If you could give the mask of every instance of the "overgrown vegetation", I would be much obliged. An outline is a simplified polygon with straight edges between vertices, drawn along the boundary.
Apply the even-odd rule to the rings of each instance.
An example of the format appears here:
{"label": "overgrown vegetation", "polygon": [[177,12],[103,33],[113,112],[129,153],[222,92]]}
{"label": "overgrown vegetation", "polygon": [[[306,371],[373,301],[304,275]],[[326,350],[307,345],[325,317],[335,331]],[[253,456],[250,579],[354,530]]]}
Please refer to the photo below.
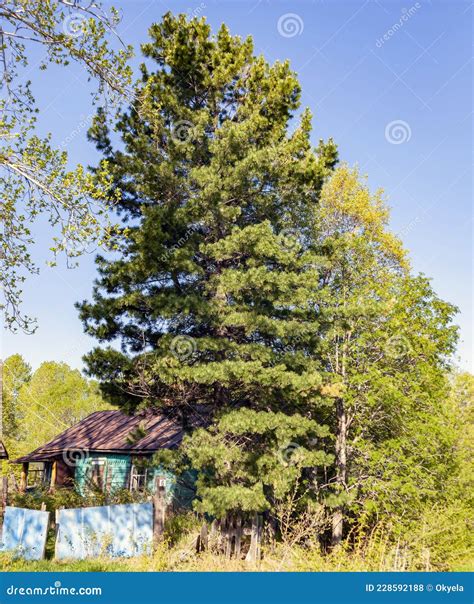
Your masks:
{"label": "overgrown vegetation", "polygon": [[[13,354],[2,363],[3,377],[2,407],[3,411],[3,439],[11,460],[30,452],[95,411],[112,408],[109,404],[102,399],[97,382],[85,379],[78,370],[73,370],[65,363],[45,362],[33,373],[31,368],[19,354]],[[2,461],[3,472],[7,474],[11,472],[18,474],[20,468]]]}
{"label": "overgrown vegetation", "polygon": [[10,495],[9,504],[18,507],[22,507],[30,509],[41,509],[43,503],[46,505],[46,510],[52,512],[61,508],[72,508],[109,505],[119,504],[140,503],[151,500],[151,493],[147,491],[131,491],[125,488],[107,492],[97,489],[87,489],[87,493],[82,495],[74,488],[57,488],[53,490],[45,489],[37,489],[25,492],[15,492]]}
{"label": "overgrown vegetation", "polygon": [[[114,126],[123,139],[118,145],[104,113],[99,111],[90,135],[103,155],[113,180],[124,231],[113,239],[121,255],[97,259],[99,275],[91,300],[78,305],[86,331],[103,343],[86,356],[88,371],[99,379],[105,397],[129,412],[152,407],[179,419],[187,435],[179,451],[160,454],[159,462],[178,472],[190,467],[198,471],[196,511],[220,517],[230,513],[263,512],[274,522],[283,503],[293,496],[290,524],[322,507],[332,522],[319,531],[321,547],[350,545],[353,533],[366,535],[380,525],[403,539],[433,507],[448,509],[456,495],[465,503],[467,495],[456,487],[464,463],[459,456],[459,412],[450,399],[450,358],[456,346],[455,308],[438,297],[425,276],[413,274],[401,241],[388,229],[389,211],[382,191],[372,192],[363,176],[347,165],[337,166],[338,153],[332,140],[311,146],[311,112],[299,109],[300,83],[287,62],[271,64],[254,55],[252,40],[232,36],[224,25],[214,36],[205,20],[168,15],[150,28],[150,41],[141,48],[148,61],[135,88],[141,111],[133,103]],[[119,339],[121,351],[107,345]],[[204,425],[196,430],[196,414]]]}
{"label": "overgrown vegetation", "polygon": [[[0,554],[0,563],[5,571],[61,571],[130,572],[213,571],[324,572],[345,571],[349,572],[372,571],[473,571],[474,567],[471,553],[473,545],[472,531],[449,535],[448,525],[440,525],[436,509],[430,517],[423,518],[418,531],[412,532],[402,538],[381,525],[373,528],[369,533],[354,534],[339,547],[325,551],[320,547],[316,534],[304,542],[294,541],[293,534],[271,546],[264,547],[261,560],[257,562],[229,559],[212,549],[197,555],[195,546],[200,524],[193,515],[185,515],[172,518],[167,524],[164,542],[158,545],[153,555],[127,559],[113,559],[103,556],[92,560],[72,561],[58,561],[50,559],[36,562],[27,562],[10,554]],[[306,531],[304,527],[294,525],[294,530],[301,535]]]}
{"label": "overgrown vegetation", "polygon": [[[104,399],[130,413],[152,408],[179,420],[186,435],[178,451],[162,451],[155,461],[178,474],[189,469],[197,471],[195,513],[221,518],[229,514],[263,513],[275,539],[258,565],[225,560],[214,551],[195,554],[196,525],[193,516],[171,519],[165,541],[149,559],[55,564],[54,569],[142,570],[466,570],[472,565],[473,455],[473,375],[456,373],[451,361],[457,343],[456,308],[437,297],[428,279],[411,271],[407,250],[389,228],[389,210],[382,191],[373,192],[357,169],[339,163],[333,140],[311,145],[311,113],[299,108],[300,84],[287,62],[271,64],[254,55],[252,40],[232,36],[224,25],[214,36],[205,20],[168,15],[150,28],[150,41],[141,47],[146,60],[130,106],[112,126],[105,111],[99,110],[89,135],[105,158],[95,171],[100,183],[105,170],[112,184],[107,196],[116,199],[122,226],[109,241],[113,255],[97,257],[99,275],[91,300],[77,305],[86,331],[101,343],[86,358],[89,375],[98,379]],[[33,378],[17,358],[19,385],[12,386],[17,402]],[[82,382],[84,408],[99,405],[95,384]],[[45,496],[51,509],[61,497],[76,497],[59,493]],[[12,569],[25,563],[4,558]],[[40,387],[30,409],[42,399]],[[67,397],[58,388],[57,405]],[[30,568],[48,568],[46,561]],[[16,431],[14,416],[7,419]],[[37,506],[38,499],[23,502]]]}

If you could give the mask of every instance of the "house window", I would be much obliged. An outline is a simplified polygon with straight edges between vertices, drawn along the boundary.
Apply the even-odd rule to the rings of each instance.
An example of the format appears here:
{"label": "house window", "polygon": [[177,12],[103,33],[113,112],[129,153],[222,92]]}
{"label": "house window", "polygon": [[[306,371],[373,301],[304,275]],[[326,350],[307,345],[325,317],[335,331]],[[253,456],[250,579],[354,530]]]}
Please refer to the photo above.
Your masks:
{"label": "house window", "polygon": [[40,488],[45,486],[49,484],[50,476],[50,465],[43,462],[33,462],[29,464],[28,473],[27,484],[27,488]]}
{"label": "house window", "polygon": [[102,458],[98,458],[96,459],[91,459],[88,466],[86,476],[86,480],[90,487],[102,491],[105,489],[106,481],[106,459]]}
{"label": "house window", "polygon": [[147,489],[149,472],[147,468],[141,468],[133,464],[130,471],[130,491],[143,491]]}

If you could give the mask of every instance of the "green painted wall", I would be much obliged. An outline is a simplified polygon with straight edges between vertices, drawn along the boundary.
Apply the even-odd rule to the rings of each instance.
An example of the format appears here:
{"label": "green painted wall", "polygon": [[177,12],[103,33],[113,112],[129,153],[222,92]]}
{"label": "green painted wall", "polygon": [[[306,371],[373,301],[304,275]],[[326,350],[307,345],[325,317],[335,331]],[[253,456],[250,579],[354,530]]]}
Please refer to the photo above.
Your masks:
{"label": "green painted wall", "polygon": [[103,477],[104,483],[108,486],[108,490],[112,491],[128,487],[128,479],[131,466],[131,459],[129,455],[106,454],[93,454],[77,461],[75,471],[75,479],[78,491],[82,494],[84,494],[91,475],[93,463],[99,460],[103,460],[104,464]]}
{"label": "green painted wall", "polygon": [[[75,477],[76,487],[80,494],[84,495],[87,489],[87,485],[90,478],[94,461],[103,460],[103,481],[107,486],[107,490],[112,491],[129,487],[129,480],[132,461],[130,455],[104,454],[93,454],[77,461],[75,471]],[[183,475],[183,479],[178,480],[174,474],[157,466],[148,469],[147,488],[150,492],[154,492],[155,478],[159,476],[165,476],[165,488],[168,500],[175,499],[181,507],[190,507],[194,492],[189,486],[193,484],[196,478],[195,473],[187,472]]]}
{"label": "green painted wall", "polygon": [[176,481],[176,477],[169,471],[165,470],[159,466],[148,469],[147,485],[147,489],[153,493],[155,489],[155,478],[160,476],[165,478],[165,489],[168,499],[170,499],[175,489]]}

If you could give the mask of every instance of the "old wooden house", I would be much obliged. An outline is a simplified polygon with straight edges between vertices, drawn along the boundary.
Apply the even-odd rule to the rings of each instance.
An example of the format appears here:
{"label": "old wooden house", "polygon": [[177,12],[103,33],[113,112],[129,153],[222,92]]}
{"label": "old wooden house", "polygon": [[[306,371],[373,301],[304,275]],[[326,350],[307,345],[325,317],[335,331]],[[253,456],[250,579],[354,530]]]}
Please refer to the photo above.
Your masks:
{"label": "old wooden house", "polygon": [[6,448],[3,443],[4,442],[0,441],[0,460],[3,460],[8,459],[8,454]]}
{"label": "old wooden house", "polygon": [[129,416],[117,410],[95,412],[30,453],[13,461],[22,465],[21,489],[41,488],[74,487],[83,495],[89,489],[98,489],[109,492],[119,489],[140,490],[147,489],[151,491],[155,488],[157,476],[164,480],[168,492],[176,488],[177,479],[161,468],[153,465],[152,458],[159,449],[174,449],[180,445],[183,435],[183,431],[179,424],[163,415],[155,413],[147,413]]}

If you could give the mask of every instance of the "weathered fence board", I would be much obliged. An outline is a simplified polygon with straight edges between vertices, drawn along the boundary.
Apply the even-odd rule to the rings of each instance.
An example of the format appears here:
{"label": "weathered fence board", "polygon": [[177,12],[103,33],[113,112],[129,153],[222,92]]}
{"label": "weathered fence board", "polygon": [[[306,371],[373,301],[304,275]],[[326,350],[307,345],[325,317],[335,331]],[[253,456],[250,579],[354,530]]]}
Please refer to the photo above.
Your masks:
{"label": "weathered fence board", "polygon": [[127,557],[139,555],[151,552],[153,532],[153,507],[151,503],[140,504],[118,505],[84,508],[58,510],[57,519],[58,528],[56,546],[56,558],[61,559],[81,559],[103,555],[115,557],[122,556]]}
{"label": "weathered fence board", "polygon": [[0,543],[0,551],[12,551],[29,560],[38,560],[44,557],[49,520],[49,512],[12,507],[6,506],[3,523],[2,536]]}
{"label": "weathered fence board", "polygon": [[251,541],[249,550],[246,557],[247,560],[254,561],[259,560],[261,556],[261,545],[263,525],[263,517],[259,514],[255,514],[252,518],[251,537]]}
{"label": "weathered fence board", "polygon": [[161,476],[155,478],[155,493],[153,499],[153,538],[156,545],[163,537],[165,525],[167,508],[168,506],[165,487],[165,478]]}
{"label": "weathered fence board", "polygon": [[8,494],[8,478],[5,476],[0,477],[0,522],[2,522],[4,513],[7,506]]}
{"label": "weathered fence board", "polygon": [[196,540],[196,551],[199,553],[208,549],[210,543],[219,553],[224,554],[226,558],[244,559],[254,561],[261,559],[261,550],[263,527],[263,516],[260,514],[256,514],[249,518],[248,515],[243,516],[239,514],[231,514],[221,520],[213,519],[209,532],[206,520],[202,525],[200,532]]}

